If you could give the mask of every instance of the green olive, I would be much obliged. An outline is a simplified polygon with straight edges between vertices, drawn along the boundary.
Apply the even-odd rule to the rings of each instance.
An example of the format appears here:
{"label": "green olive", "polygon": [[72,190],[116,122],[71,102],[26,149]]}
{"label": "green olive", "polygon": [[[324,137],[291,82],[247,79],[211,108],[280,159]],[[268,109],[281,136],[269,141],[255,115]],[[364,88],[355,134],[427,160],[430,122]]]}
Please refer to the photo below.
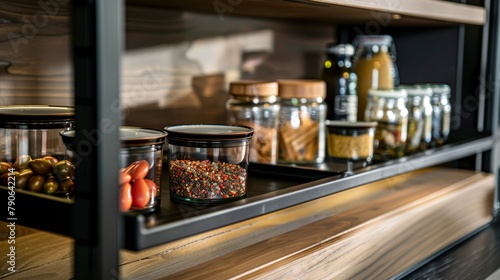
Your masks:
{"label": "green olive", "polygon": [[34,175],[29,179],[28,184],[28,190],[35,192],[41,192],[45,181],[45,176],[41,175]]}
{"label": "green olive", "polygon": [[74,182],[72,179],[67,179],[63,181],[62,181],[59,186],[61,191],[65,192],[69,192],[73,190],[74,190],[75,183]]}
{"label": "green olive", "polygon": [[66,160],[64,160],[57,162],[53,167],[53,168],[52,172],[60,183],[69,178],[69,179],[73,179],[74,177],[75,167],[70,161]]}
{"label": "green olive", "polygon": [[43,192],[47,194],[53,194],[58,190],[59,186],[59,184],[55,177],[52,176],[48,178],[43,185]]}
{"label": "green olive", "polygon": [[27,184],[30,179],[34,174],[30,169],[25,169],[17,175],[16,176],[16,188],[23,189],[27,186]]}
{"label": "green olive", "polygon": [[8,170],[12,168],[13,167],[9,164],[11,163],[5,162],[0,162],[0,176],[4,174],[4,173],[8,173],[10,171]]}
{"label": "green olive", "polygon": [[[8,178],[12,177],[12,173],[10,172],[7,173],[4,173],[4,174],[0,176],[0,184],[4,186],[9,186],[9,182],[11,183],[10,185],[11,187],[13,182],[14,184],[14,181],[11,181],[13,180]],[[15,170],[14,175],[16,178],[19,174],[19,172],[17,171],[16,172]]]}
{"label": "green olive", "polygon": [[29,162],[29,167],[34,173],[42,175],[46,175],[50,173],[52,170],[52,163],[47,160],[43,159],[39,158],[41,159],[36,159]]}
{"label": "green olive", "polygon": [[17,170],[25,169],[29,168],[29,162],[33,160],[32,159],[31,156],[27,155],[23,155],[19,157],[18,157],[12,166],[13,167]]}
{"label": "green olive", "polygon": [[52,164],[50,165],[55,165],[58,161],[58,159],[54,157],[50,156],[45,156],[43,157],[42,158],[42,159],[47,160]]}

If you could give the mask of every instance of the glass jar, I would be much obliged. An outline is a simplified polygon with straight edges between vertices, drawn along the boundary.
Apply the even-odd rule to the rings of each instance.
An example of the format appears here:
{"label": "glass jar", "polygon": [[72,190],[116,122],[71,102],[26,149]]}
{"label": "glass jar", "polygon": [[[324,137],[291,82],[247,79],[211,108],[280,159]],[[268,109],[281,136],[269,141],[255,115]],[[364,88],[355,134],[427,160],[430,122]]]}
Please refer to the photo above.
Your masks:
{"label": "glass jar", "polygon": [[[119,160],[120,164],[118,188],[120,211],[124,212],[131,211],[139,211],[143,212],[156,210],[160,204],[161,196],[161,183],[162,171],[163,149],[166,139],[166,133],[159,130],[126,126],[120,127],[120,139],[121,145],[119,153]],[[80,152],[85,153],[85,144],[74,143],[76,130],[62,131],[61,136],[67,148],[67,159],[77,167],[81,159]]]}
{"label": "glass jar", "polygon": [[203,204],[216,204],[243,198],[246,194],[246,184],[249,159],[249,145],[254,132],[252,127],[225,125],[210,125],[183,125],[166,127],[168,147],[168,167],[170,198],[175,201]]}
{"label": "glass jar", "polygon": [[373,159],[374,145],[374,135],[377,122],[359,122],[337,121],[332,121],[326,120],[327,131],[327,145],[329,157],[335,161],[357,161],[369,163]]}
{"label": "glass jar", "polygon": [[358,80],[357,85],[358,107],[358,120],[364,120],[368,99],[368,91],[371,89],[392,89],[399,84],[399,76],[395,61],[396,61],[396,55],[395,46],[392,37],[388,35],[360,35],[355,38],[353,44],[356,49],[356,53],[354,61],[354,69]]}
{"label": "glass jar", "polygon": [[[68,198],[72,197],[74,189],[74,166],[64,160],[65,147],[58,132],[74,128],[74,108],[69,107],[42,105],[12,105],[8,106],[0,106],[0,185],[9,185],[10,176],[14,175],[16,188],[48,195],[54,195]],[[15,172],[9,172],[13,167]]]}
{"label": "glass jar", "polygon": [[433,124],[432,133],[433,137],[432,142],[435,145],[440,145],[444,144],[447,140],[449,136],[451,123],[451,109],[452,109],[450,101],[451,90],[449,85],[445,84],[427,84],[427,86],[431,88],[433,94],[432,95],[431,101],[433,109]]}
{"label": "glass jar", "polygon": [[406,152],[409,154],[418,151],[423,151],[430,145],[432,137],[432,106],[430,100],[433,91],[427,87],[422,87],[414,85],[401,85],[398,89],[405,89],[408,95],[407,102],[407,108],[409,112],[408,119],[408,126],[406,148]]}
{"label": "glass jar", "polygon": [[230,83],[229,93],[231,98],[227,101],[226,106],[228,124],[248,126],[253,128],[254,132],[250,146],[249,156],[249,160],[253,162],[268,163],[276,163],[278,155],[278,142],[277,138],[278,122],[278,117],[280,106],[277,99],[278,91],[278,86],[277,82],[265,81],[238,81]]}
{"label": "glass jar", "polygon": [[366,119],[369,121],[374,121],[378,122],[375,134],[374,148],[375,146],[374,158],[381,159],[392,158],[396,158],[404,155],[406,140],[407,140],[408,114],[408,110],[406,107],[407,92],[403,89],[383,90],[371,89],[368,94],[369,98],[369,102],[366,109]]}
{"label": "glass jar", "polygon": [[357,77],[353,70],[352,65],[351,58],[354,54],[354,47],[349,44],[327,44],[326,57],[322,74],[322,78],[326,83],[327,92],[325,101],[327,105],[327,120],[343,120],[353,122],[357,121],[358,99],[356,90],[357,84]]}
{"label": "glass jar", "polygon": [[65,147],[59,135],[59,131],[72,129],[75,123],[74,116],[74,108],[69,107],[42,105],[11,105],[7,106],[0,106],[0,161],[14,163],[17,158],[24,157],[34,159],[49,155],[59,159],[64,159]]}
{"label": "glass jar", "polygon": [[280,101],[281,107],[279,117],[279,127],[278,131],[279,147],[279,152],[278,161],[282,163],[321,163],[325,160],[326,147],[325,143],[326,139],[325,130],[326,111],[327,107],[324,101],[326,93],[326,85],[324,81],[320,80],[278,80]]}

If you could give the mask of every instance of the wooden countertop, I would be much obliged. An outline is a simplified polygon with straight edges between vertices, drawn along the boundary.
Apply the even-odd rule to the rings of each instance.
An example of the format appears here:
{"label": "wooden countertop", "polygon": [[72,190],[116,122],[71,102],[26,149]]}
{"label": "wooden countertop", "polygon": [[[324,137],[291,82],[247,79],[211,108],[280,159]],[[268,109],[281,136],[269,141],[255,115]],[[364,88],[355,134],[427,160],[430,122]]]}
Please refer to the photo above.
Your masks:
{"label": "wooden countertop", "polygon": [[[119,275],[125,279],[254,279],[329,278],[338,279],[382,279],[401,277],[433,255],[464,239],[490,223],[494,186],[493,175],[464,170],[441,168],[431,168],[417,171],[389,178],[229,226],[138,252],[120,251],[121,263]],[[16,230],[16,273],[8,274],[8,265],[5,261],[0,264],[1,272],[0,277],[35,279],[69,279],[73,277],[73,239],[18,226]],[[0,226],[0,255],[6,256],[8,246],[6,238],[9,234],[5,226]]]}

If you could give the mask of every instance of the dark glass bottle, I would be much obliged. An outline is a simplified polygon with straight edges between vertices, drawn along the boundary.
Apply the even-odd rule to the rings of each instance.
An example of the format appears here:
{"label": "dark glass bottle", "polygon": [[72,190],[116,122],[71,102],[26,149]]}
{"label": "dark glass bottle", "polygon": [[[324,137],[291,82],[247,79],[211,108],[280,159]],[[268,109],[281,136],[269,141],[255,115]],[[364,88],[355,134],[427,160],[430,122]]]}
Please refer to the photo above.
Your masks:
{"label": "dark glass bottle", "polygon": [[354,122],[357,121],[357,109],[358,105],[357,92],[357,77],[352,68],[351,58],[354,54],[354,47],[349,44],[337,44],[329,43],[326,49],[326,58],[323,69],[322,78],[326,83],[327,87],[327,91],[326,102],[328,107],[327,112],[327,119],[332,120],[341,120]]}

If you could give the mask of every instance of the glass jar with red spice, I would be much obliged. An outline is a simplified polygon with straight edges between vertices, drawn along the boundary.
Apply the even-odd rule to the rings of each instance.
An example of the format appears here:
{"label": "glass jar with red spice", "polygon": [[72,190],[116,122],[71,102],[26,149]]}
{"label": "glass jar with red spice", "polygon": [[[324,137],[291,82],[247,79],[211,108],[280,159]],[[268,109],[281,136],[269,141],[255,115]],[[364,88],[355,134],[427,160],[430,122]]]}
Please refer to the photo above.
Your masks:
{"label": "glass jar with red spice", "polygon": [[200,124],[198,125],[181,125],[166,127],[168,148],[167,150],[170,197],[174,201],[204,204],[216,204],[243,198],[246,194],[246,185],[250,143],[255,129],[250,127],[235,125],[224,125]]}

